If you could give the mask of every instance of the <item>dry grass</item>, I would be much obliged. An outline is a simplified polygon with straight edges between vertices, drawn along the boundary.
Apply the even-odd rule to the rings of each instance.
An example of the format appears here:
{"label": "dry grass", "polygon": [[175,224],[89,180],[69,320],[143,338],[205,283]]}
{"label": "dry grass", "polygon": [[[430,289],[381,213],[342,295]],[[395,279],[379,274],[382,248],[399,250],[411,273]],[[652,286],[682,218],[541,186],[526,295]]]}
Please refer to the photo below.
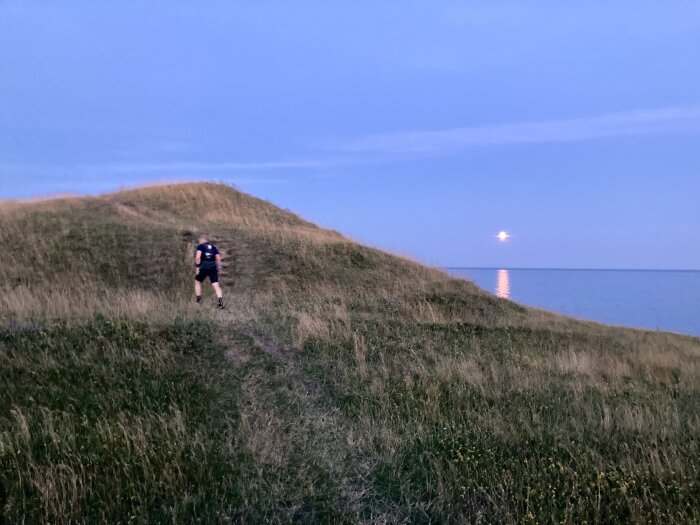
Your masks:
{"label": "dry grass", "polygon": [[[89,522],[317,522],[690,523],[699,521],[700,495],[700,343],[697,338],[608,327],[522,307],[486,294],[470,283],[357,243],[232,189],[214,184],[186,184],[169,187],[153,187],[86,199],[67,199],[0,206],[0,241],[9,263],[0,264],[0,367],[6,380],[0,390],[0,481],[8,497],[0,505],[10,521]],[[223,282],[229,310],[216,312],[208,289],[204,309],[191,304],[191,245],[198,231],[209,231],[227,255]]]}

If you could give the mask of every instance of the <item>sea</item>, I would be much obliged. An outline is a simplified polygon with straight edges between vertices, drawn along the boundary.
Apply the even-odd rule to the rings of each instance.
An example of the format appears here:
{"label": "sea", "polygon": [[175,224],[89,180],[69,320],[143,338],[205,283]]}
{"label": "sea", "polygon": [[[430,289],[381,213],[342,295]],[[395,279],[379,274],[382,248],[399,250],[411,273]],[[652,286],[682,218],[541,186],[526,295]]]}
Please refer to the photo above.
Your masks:
{"label": "sea", "polygon": [[630,327],[667,331],[696,336],[700,336],[700,271],[632,270],[523,269],[493,268],[448,268],[448,272],[456,276],[467,278],[483,289],[499,297],[509,299],[518,303],[564,314],[577,318]]}

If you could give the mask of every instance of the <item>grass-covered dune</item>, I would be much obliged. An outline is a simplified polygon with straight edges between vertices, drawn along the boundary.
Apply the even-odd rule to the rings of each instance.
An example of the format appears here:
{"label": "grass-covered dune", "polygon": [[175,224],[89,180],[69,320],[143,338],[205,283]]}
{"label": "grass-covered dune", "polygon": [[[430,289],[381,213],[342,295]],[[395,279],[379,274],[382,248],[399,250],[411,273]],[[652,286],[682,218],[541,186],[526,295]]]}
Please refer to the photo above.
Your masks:
{"label": "grass-covered dune", "polygon": [[[564,318],[492,297],[466,281],[360,244],[223,185],[192,184],[147,188],[91,198],[0,205],[0,514],[6,523],[283,523],[295,522],[436,523],[699,523],[700,517],[700,339],[611,327]],[[224,288],[229,309],[218,312],[209,293],[202,309],[192,304],[193,242],[199,231],[207,231],[225,252]]]}

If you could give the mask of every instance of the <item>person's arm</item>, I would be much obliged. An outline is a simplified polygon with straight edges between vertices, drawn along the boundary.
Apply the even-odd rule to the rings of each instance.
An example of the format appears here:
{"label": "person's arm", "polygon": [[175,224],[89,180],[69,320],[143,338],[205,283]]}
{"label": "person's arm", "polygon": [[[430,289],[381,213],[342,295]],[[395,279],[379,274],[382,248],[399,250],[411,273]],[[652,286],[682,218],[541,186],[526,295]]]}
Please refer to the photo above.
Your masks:
{"label": "person's arm", "polygon": [[196,269],[197,267],[196,273],[198,273],[201,262],[201,257],[202,253],[201,250],[197,250],[196,252],[195,259]]}
{"label": "person's arm", "polygon": [[221,270],[222,260],[220,253],[217,253],[215,257],[216,261],[217,269],[219,271]]}

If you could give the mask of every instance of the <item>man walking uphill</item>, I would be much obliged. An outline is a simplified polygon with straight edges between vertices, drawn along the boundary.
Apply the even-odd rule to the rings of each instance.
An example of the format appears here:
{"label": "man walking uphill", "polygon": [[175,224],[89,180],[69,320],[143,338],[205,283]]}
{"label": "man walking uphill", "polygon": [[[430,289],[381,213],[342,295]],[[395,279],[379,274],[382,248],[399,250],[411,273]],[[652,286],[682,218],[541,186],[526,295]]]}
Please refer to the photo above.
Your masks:
{"label": "man walking uphill", "polygon": [[216,246],[208,240],[208,236],[202,235],[199,238],[195,258],[196,268],[195,287],[196,303],[201,304],[202,298],[201,284],[208,276],[211,282],[218,299],[218,308],[224,309],[223,294],[219,282],[218,274],[221,267],[221,256]]}

